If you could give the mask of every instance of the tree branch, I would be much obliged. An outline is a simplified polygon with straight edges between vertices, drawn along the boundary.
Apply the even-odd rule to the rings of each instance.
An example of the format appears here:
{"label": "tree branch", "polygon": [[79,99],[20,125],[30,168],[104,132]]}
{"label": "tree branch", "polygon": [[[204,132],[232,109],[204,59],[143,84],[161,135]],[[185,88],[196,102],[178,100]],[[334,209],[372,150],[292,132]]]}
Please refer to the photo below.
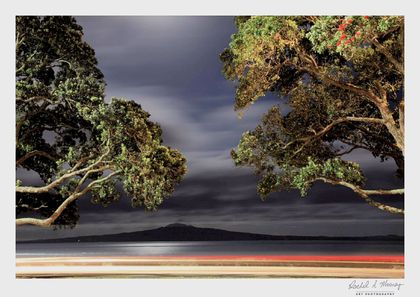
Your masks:
{"label": "tree branch", "polygon": [[401,101],[399,105],[399,127],[402,134],[404,135],[405,127],[405,105],[404,101]]}
{"label": "tree branch", "polygon": [[30,152],[20,158],[16,161],[16,165],[20,165],[29,158],[33,157],[34,156],[42,156],[54,161],[57,159],[55,158],[49,154],[43,151],[36,150],[31,152]]}
{"label": "tree branch", "polygon": [[48,206],[43,204],[38,207],[34,207],[36,208],[29,206],[31,205],[25,204],[20,204],[15,206],[17,207],[15,208],[22,207],[26,208],[30,210],[36,211],[42,208],[48,208]]}
{"label": "tree branch", "polygon": [[346,182],[342,181],[338,181],[320,177],[313,180],[323,181],[323,182],[335,185],[341,185],[347,187],[351,189],[361,197],[370,205],[380,209],[384,211],[396,214],[404,214],[404,210],[402,209],[387,205],[376,201],[369,197],[371,195],[404,195],[404,189],[380,190],[366,190],[359,187],[353,184]]}
{"label": "tree branch", "polygon": [[[71,171],[63,175],[59,178],[49,184],[45,186],[40,187],[26,186],[20,186],[16,187],[16,192],[23,193],[42,193],[47,192],[59,185],[69,178],[86,172],[92,169],[96,166],[99,165],[109,152],[109,148],[96,162],[85,168],[74,171]],[[106,166],[102,168],[105,170],[110,168]]]}
{"label": "tree branch", "polygon": [[388,50],[386,47],[379,43],[377,39],[375,38],[370,38],[371,42],[375,45],[379,52],[383,54],[394,66],[400,74],[404,75],[404,67],[402,63],[401,63],[396,59],[393,56]]}
{"label": "tree branch", "polygon": [[380,89],[381,96],[376,95],[372,90],[363,88],[349,83],[345,83],[338,80],[332,78],[323,72],[321,68],[317,64],[315,60],[312,56],[301,52],[297,52],[301,58],[309,66],[303,66],[299,68],[304,71],[308,72],[324,82],[331,85],[341,88],[341,89],[350,91],[357,95],[361,96],[374,103],[379,110],[384,121],[384,123],[390,133],[393,137],[395,141],[397,146],[401,151],[404,156],[404,134],[398,129],[392,113],[389,109],[386,93],[387,92],[383,93]]}
{"label": "tree branch", "polygon": [[393,114],[389,108],[388,103],[387,101],[383,101],[382,103],[377,105],[378,108],[384,121],[385,126],[386,126],[388,131],[393,137],[396,145],[404,156],[404,131],[397,127],[396,121],[394,119]]}
{"label": "tree branch", "polygon": [[293,157],[303,150],[303,148],[315,139],[323,136],[335,126],[338,124],[345,122],[363,122],[372,123],[383,124],[385,123],[383,119],[376,118],[358,117],[343,117],[345,118],[340,118],[335,120],[329,124],[321,130],[313,135],[312,135],[305,137],[300,138],[288,143],[284,146],[283,145],[283,149],[285,149],[289,146],[297,142],[299,142],[303,141],[304,143],[299,149],[295,151],[292,157]]}
{"label": "tree branch", "polygon": [[[54,212],[50,217],[45,219],[27,218],[22,218],[16,219],[16,226],[26,225],[31,224],[29,225],[34,225],[42,227],[49,227],[62,213],[67,207],[71,203],[75,201],[79,198],[85,194],[96,185],[104,182],[110,179],[114,176],[120,173],[120,171],[116,171],[103,178],[95,180],[90,183],[81,191],[76,191],[66,199],[62,203]],[[79,185],[76,190],[80,189]],[[87,177],[88,173],[84,176]]]}
{"label": "tree branch", "polygon": [[309,73],[313,75],[326,83],[354,93],[360,96],[364,97],[368,99],[376,104],[382,102],[381,98],[377,96],[370,90],[365,89],[361,87],[348,83],[342,82],[338,80],[332,78],[321,70],[316,61],[312,56],[306,53],[299,52],[298,53],[301,59],[302,60],[307,63],[308,66],[302,66],[298,68]]}

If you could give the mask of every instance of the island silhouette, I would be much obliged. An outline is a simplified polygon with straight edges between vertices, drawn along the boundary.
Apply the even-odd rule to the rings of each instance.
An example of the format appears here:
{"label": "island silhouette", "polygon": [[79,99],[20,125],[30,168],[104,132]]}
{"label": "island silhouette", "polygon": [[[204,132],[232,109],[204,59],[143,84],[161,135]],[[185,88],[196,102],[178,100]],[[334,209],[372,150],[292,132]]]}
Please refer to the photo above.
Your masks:
{"label": "island silhouette", "polygon": [[33,240],[25,241],[20,241],[17,243],[48,243],[71,242],[130,242],[153,241],[227,241],[280,240],[328,240],[369,241],[403,241],[405,237],[397,235],[358,236],[308,236],[286,235],[273,235],[231,231],[213,228],[205,228],[179,223],[174,223],[165,226],[153,229],[140,231],[111,234],[82,236],[62,238]]}

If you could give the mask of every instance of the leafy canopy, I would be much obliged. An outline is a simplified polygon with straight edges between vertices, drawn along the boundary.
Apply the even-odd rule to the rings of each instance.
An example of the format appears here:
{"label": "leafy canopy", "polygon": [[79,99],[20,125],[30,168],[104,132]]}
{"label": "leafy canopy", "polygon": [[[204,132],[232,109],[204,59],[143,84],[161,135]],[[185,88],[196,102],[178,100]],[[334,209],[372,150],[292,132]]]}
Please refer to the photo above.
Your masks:
{"label": "leafy canopy", "polygon": [[348,186],[373,205],[387,211],[401,213],[400,209],[377,204],[367,196],[374,194],[400,194],[404,192],[400,188],[395,192],[383,190],[374,191],[364,190],[365,178],[358,164],[345,160],[341,157],[358,148],[369,150],[375,157],[394,159],[398,167],[398,175],[403,176],[404,152],[404,125],[403,18],[398,16],[371,17],[367,16],[323,16],[317,17],[291,16],[256,16],[236,18],[237,32],[233,34],[228,48],[219,55],[223,63],[223,72],[226,78],[237,82],[234,108],[241,114],[264,95],[271,92],[290,107],[290,112],[282,111],[280,105],[273,106],[255,129],[244,133],[237,148],[231,153],[236,166],[252,166],[261,178],[257,188],[263,198],[273,192],[283,189],[298,189],[304,196],[316,180]]}
{"label": "leafy canopy", "polygon": [[171,194],[186,172],[186,159],[180,152],[162,144],[162,132],[159,125],[149,120],[149,114],[135,102],[114,97],[109,104],[104,101],[105,83],[92,48],[82,40],[83,30],[72,17],[16,17],[16,167],[36,172],[42,180],[42,184],[24,185],[18,179],[16,187],[16,200],[17,224],[32,224],[41,226],[58,225],[74,226],[78,219],[77,199],[87,195],[91,195],[91,201],[106,206],[119,198],[121,186],[131,199],[133,207],[143,206],[147,209],[154,210]]}

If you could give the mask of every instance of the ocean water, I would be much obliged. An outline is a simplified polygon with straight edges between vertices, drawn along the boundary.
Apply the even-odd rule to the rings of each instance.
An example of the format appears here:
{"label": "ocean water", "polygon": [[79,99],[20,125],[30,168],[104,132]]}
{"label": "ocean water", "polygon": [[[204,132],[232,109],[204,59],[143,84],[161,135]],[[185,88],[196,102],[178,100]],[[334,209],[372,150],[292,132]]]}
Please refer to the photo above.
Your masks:
{"label": "ocean water", "polygon": [[378,241],[349,241],[327,240],[285,240],[283,241],[218,241],[182,242],[128,242],[62,243],[16,243],[16,257],[67,256],[183,256],[242,255],[264,256],[265,255],[404,255],[404,242]]}

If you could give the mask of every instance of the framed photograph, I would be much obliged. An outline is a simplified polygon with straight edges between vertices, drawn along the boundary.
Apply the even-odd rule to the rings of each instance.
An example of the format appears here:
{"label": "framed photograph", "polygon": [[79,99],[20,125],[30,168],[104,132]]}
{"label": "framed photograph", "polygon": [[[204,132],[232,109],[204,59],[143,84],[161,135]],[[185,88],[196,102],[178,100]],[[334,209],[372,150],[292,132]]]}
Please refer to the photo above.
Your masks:
{"label": "framed photograph", "polygon": [[391,10],[393,6],[328,10],[310,9],[268,10],[255,9],[213,11],[214,5],[204,4],[197,10],[187,8],[182,13],[173,2],[164,10],[154,6],[150,9],[105,6],[103,11],[82,8],[56,11],[18,7],[10,10],[9,22],[14,35],[14,84],[10,93],[15,98],[11,132],[15,145],[14,189],[15,207],[12,229],[14,239],[12,282],[25,290],[53,280],[59,286],[63,280],[88,285],[107,278],[108,294],[120,292],[119,280],[132,287],[142,281],[145,291],[159,293],[167,284],[175,287],[161,294],[181,293],[194,282],[194,294],[216,294],[254,295],[265,288],[267,295],[364,296],[409,296],[414,284],[410,285],[407,253],[414,245],[407,242],[407,231],[406,208],[413,216],[414,208],[405,200],[415,162],[405,162],[406,144],[413,145],[408,130],[414,131],[410,88],[410,37],[410,14],[407,7]]}

